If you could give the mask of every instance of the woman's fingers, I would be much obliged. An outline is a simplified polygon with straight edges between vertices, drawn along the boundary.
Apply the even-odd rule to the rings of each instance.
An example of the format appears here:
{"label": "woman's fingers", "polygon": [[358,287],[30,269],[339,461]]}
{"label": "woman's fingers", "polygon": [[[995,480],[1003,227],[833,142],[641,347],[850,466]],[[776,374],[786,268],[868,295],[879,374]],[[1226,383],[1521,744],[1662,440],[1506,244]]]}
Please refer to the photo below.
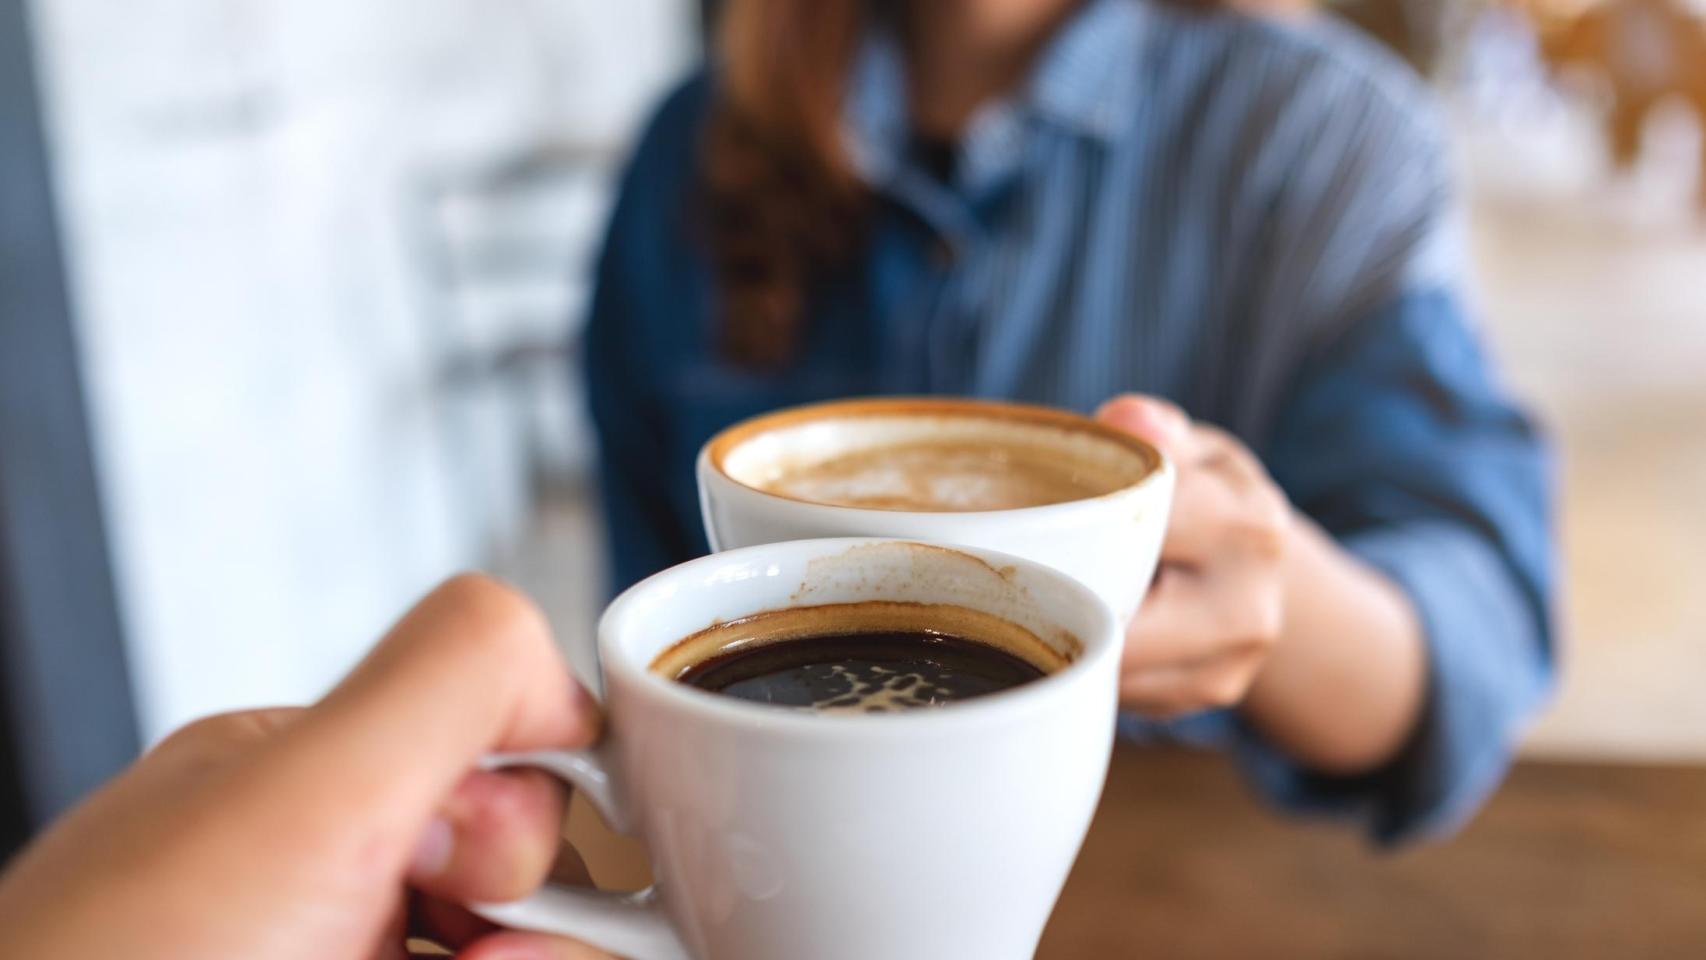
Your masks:
{"label": "woman's fingers", "polygon": [[1233,566],[1205,572],[1165,567],[1127,629],[1122,661],[1122,671],[1199,661],[1225,653],[1259,649],[1267,645],[1279,631],[1282,610],[1273,591],[1264,590],[1259,574],[1244,567]]}
{"label": "woman's fingers", "polygon": [[1122,668],[1121,706],[1150,714],[1169,715],[1241,703],[1283,629],[1284,591],[1277,572],[1292,515],[1290,505],[1257,459],[1239,440],[1213,425],[1194,423],[1178,407],[1156,398],[1128,395],[1108,401],[1097,418],[1152,442],[1170,456],[1177,470],[1173,507],[1161,553],[1161,573],[1128,630]]}
{"label": "woman's fingers", "polygon": [[1191,420],[1178,406],[1159,398],[1134,394],[1117,396],[1103,405],[1095,415],[1096,419],[1130,433],[1152,444],[1175,461],[1190,459],[1193,452]]}
{"label": "woman's fingers", "polygon": [[1192,663],[1148,668],[1121,675],[1120,698],[1122,707],[1148,716],[1167,718],[1200,711],[1234,706],[1244,698],[1255,675],[1261,656],[1254,652],[1236,651]]}
{"label": "woman's fingers", "polygon": [[1214,474],[1236,492],[1242,494],[1269,482],[1267,471],[1255,456],[1241,441],[1217,427],[1209,424],[1194,424],[1193,433],[1195,459],[1193,464],[1197,469]]}
{"label": "woman's fingers", "polygon": [[1149,717],[1166,719],[1190,711],[1182,691],[1193,675],[1194,668],[1175,665],[1150,668],[1122,675],[1120,680],[1119,699],[1121,708]]}
{"label": "woman's fingers", "polygon": [[1223,525],[1221,520],[1232,508],[1232,496],[1226,485],[1211,475],[1199,470],[1181,469],[1177,476],[1172,508],[1162,548],[1161,563],[1195,569],[1211,564],[1219,558]]}
{"label": "woman's fingers", "polygon": [[1205,586],[1198,575],[1188,570],[1164,568],[1136,615],[1127,627],[1121,667],[1122,674],[1199,661],[1216,653],[1209,645],[1212,639],[1200,621],[1199,609],[1204,601]]}
{"label": "woman's fingers", "polygon": [[1167,568],[1127,629],[1121,668],[1121,702],[1123,707],[1151,715],[1168,715],[1241,703],[1281,628],[1278,595],[1263,588],[1259,577],[1247,568],[1235,566],[1206,573]]}
{"label": "woman's fingers", "polygon": [[500,902],[516,899],[535,889],[548,875],[561,843],[567,792],[554,778],[535,770],[508,770],[499,772],[478,771],[467,774],[441,806],[417,843],[408,878],[412,885],[427,894],[451,900]]}
{"label": "woman's fingers", "polygon": [[1145,396],[1127,395],[1108,401],[1097,414],[1098,419],[1151,442],[1168,455],[1175,464],[1177,476],[1172,509],[1161,558],[1164,563],[1194,567],[1209,564],[1223,556],[1227,530],[1243,510],[1245,500],[1265,475],[1253,456],[1234,439],[1217,428],[1193,422],[1182,410],[1167,401]]}

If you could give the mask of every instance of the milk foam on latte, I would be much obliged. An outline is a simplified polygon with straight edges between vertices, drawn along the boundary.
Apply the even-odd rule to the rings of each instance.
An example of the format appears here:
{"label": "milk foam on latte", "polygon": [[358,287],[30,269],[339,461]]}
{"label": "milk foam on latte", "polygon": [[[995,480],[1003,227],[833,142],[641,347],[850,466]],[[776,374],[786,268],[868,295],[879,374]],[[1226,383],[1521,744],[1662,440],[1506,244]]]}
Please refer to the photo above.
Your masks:
{"label": "milk foam on latte", "polygon": [[1141,452],[1098,431],[1010,417],[993,412],[958,414],[929,413],[826,416],[792,422],[758,432],[729,450],[722,464],[727,474],[745,485],[797,500],[857,508],[929,512],[955,512],[1005,510],[1053,504],[1101,496],[1142,481],[1153,466]]}
{"label": "milk foam on latte", "polygon": [[1106,493],[1120,485],[1104,472],[1048,451],[1016,446],[926,443],[861,450],[782,472],[765,489],[801,500],[864,508],[933,511],[965,511],[1010,509],[1083,499]]}

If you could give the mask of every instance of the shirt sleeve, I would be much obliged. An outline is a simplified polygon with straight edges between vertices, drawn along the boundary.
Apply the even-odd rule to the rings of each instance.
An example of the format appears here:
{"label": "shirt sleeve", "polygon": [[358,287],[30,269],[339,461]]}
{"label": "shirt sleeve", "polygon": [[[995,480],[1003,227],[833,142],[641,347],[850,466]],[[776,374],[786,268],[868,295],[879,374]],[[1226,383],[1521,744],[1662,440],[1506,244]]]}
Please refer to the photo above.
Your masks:
{"label": "shirt sleeve", "polygon": [[657,283],[646,283],[672,268],[664,244],[677,213],[669,205],[678,198],[702,90],[701,81],[692,81],[670,98],[650,124],[623,178],[596,269],[595,287],[582,345],[582,357],[588,404],[597,442],[598,474],[612,587],[617,591],[696,554],[684,537],[671,503],[667,482],[667,444],[669,424],[658,388],[658,337],[645,329]]}
{"label": "shirt sleeve", "polygon": [[1295,504],[1334,534],[1345,548],[1389,577],[1407,593],[1419,616],[1428,648],[1429,686],[1418,728],[1398,757],[1382,770],[1359,778],[1331,778],[1302,770],[1241,724],[1237,750],[1253,780],[1277,803],[1295,809],[1336,813],[1362,821],[1384,843],[1448,831],[1470,816],[1502,777],[1517,739],[1549,691],[1553,663],[1551,493],[1549,457],[1533,426],[1496,387],[1454,295],[1439,290],[1406,294],[1356,327],[1310,365],[1284,415],[1267,459]]}
{"label": "shirt sleeve", "polygon": [[1534,425],[1498,386],[1473,330],[1463,298],[1463,253],[1443,135],[1425,95],[1398,85],[1369,83],[1336,98],[1295,178],[1276,206],[1279,280],[1270,281],[1267,309],[1288,314],[1300,351],[1258,451],[1295,505],[1409,595],[1424,629],[1430,671],[1423,714],[1408,744],[1386,768],[1358,778],[1333,778],[1302,769],[1233,715],[1234,749],[1254,782],[1279,806],[1338,814],[1361,822],[1383,843],[1448,831],[1469,817],[1501,779],[1520,733],[1550,690],[1553,663],[1551,490],[1549,455]]}

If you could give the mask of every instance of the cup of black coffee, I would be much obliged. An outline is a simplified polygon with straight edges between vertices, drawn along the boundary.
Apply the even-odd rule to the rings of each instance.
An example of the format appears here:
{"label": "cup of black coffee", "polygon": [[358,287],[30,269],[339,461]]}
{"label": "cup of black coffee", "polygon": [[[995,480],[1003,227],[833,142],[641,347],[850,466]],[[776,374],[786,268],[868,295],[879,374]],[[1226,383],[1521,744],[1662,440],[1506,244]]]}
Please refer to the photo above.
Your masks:
{"label": "cup of black coffee", "polygon": [[518,903],[480,906],[483,915],[510,926],[574,936],[634,960],[1017,960],[1031,957],[1099,798],[1114,732],[1121,627],[1112,609],[1084,585],[1051,567],[1009,555],[895,540],[798,540],[728,551],[681,565],[635,586],[611,605],[599,627],[610,729],[596,750],[493,758],[492,766],[529,765],[555,772],[587,794],[613,826],[643,839],[658,885],[631,898],[551,886]]}
{"label": "cup of black coffee", "polygon": [[872,601],[769,611],[705,629],[665,651],[652,665],[653,671],[690,686],[750,702],[829,713],[887,713],[946,705],[997,693],[1035,681],[1068,665],[1067,655],[1007,620],[969,608],[938,604],[906,604]]}

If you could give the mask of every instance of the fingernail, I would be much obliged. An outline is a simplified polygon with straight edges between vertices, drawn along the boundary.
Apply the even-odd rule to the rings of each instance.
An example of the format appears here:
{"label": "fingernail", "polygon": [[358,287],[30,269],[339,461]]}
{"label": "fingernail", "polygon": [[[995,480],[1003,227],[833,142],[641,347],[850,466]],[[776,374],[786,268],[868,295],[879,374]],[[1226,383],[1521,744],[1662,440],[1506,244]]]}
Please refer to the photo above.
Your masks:
{"label": "fingernail", "polygon": [[454,833],[449,821],[436,816],[428,824],[418,840],[411,859],[410,876],[416,878],[427,878],[439,876],[448,868],[453,853]]}
{"label": "fingernail", "polygon": [[1115,419],[1119,417],[1126,404],[1123,397],[1116,397],[1101,404],[1093,414],[1094,419],[1102,420]]}
{"label": "fingernail", "polygon": [[1149,407],[1138,401],[1122,398],[1106,403],[1097,413],[1096,418],[1128,431],[1141,432],[1150,429],[1154,419]]}

